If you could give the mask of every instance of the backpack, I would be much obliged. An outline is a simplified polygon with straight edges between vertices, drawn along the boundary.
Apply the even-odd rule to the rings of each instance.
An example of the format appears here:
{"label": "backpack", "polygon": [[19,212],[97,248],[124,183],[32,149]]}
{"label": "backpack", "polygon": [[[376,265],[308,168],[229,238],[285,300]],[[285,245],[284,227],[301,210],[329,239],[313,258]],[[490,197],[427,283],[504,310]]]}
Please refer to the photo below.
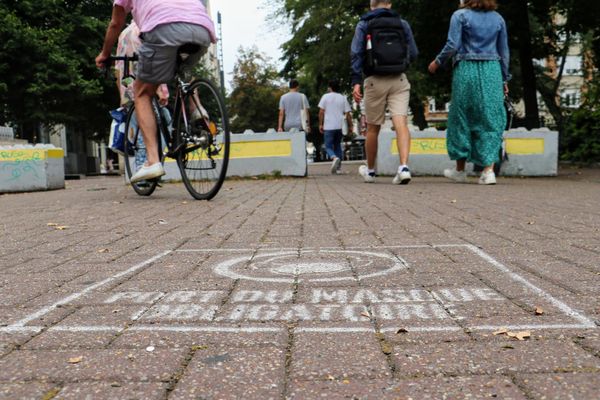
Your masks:
{"label": "backpack", "polygon": [[366,55],[367,57],[365,71],[367,75],[394,75],[406,72],[410,64],[408,39],[400,17],[380,17],[369,20],[367,26],[367,48]]}

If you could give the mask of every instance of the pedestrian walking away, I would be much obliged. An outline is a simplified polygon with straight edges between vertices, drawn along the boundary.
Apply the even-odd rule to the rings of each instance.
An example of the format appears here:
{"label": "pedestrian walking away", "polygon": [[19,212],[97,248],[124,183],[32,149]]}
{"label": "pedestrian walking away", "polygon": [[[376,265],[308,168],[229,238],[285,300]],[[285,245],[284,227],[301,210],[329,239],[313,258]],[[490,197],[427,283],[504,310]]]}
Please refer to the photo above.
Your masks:
{"label": "pedestrian walking away", "polygon": [[467,181],[466,162],[471,162],[484,167],[478,184],[487,185],[497,184],[493,165],[500,161],[499,156],[507,117],[503,99],[508,93],[507,83],[510,79],[509,66],[510,60],[506,24],[501,15],[495,11],[497,7],[496,0],[466,0],[452,16],[446,45],[429,67],[429,72],[433,74],[453,57],[453,72],[452,97],[448,121],[447,140],[447,147],[450,158],[456,161],[456,168],[445,170],[444,175],[451,180],[462,183]]}
{"label": "pedestrian walking away", "polygon": [[358,104],[363,98],[362,87],[364,83],[365,110],[367,122],[367,134],[366,143],[367,165],[359,167],[359,173],[367,183],[374,183],[379,133],[386,116],[386,109],[389,109],[397,137],[397,143],[399,154],[399,169],[393,180],[393,184],[408,184],[412,178],[408,165],[411,140],[408,125],[408,114],[411,86],[405,73],[410,65],[419,54],[410,25],[396,12],[392,10],[392,2],[388,0],[370,0],[371,11],[361,17],[356,29],[351,48],[353,97]]}
{"label": "pedestrian walking away", "polygon": [[320,132],[324,135],[324,139],[327,155],[332,159],[331,174],[340,174],[343,157],[342,143],[343,135],[343,125],[347,124],[349,131],[353,125],[351,113],[351,108],[347,98],[339,93],[339,83],[335,80],[330,80],[328,86],[328,93],[323,96],[319,103],[319,126]]}
{"label": "pedestrian walking away", "polygon": [[310,107],[307,97],[299,91],[299,82],[293,78],[289,84],[290,91],[280,98],[279,108],[278,129],[279,132],[288,132],[293,129],[310,133],[310,115],[309,111]]}
{"label": "pedestrian walking away", "polygon": [[211,44],[216,42],[214,25],[207,13],[204,4],[196,0],[173,0],[166,2],[159,0],[114,0],[111,22],[108,27],[101,53],[96,57],[96,65],[100,68],[104,67],[125,24],[127,14],[131,12],[140,29],[142,44],[138,50],[139,60],[136,70],[136,80],[134,84],[136,118],[141,129],[146,149],[147,162],[130,179],[131,183],[158,178],[166,174],[160,161],[157,128],[152,106],[152,100],[161,84],[168,83],[174,78],[177,67],[177,53],[183,45],[194,45],[198,49],[186,59],[185,65],[189,67],[195,65]]}

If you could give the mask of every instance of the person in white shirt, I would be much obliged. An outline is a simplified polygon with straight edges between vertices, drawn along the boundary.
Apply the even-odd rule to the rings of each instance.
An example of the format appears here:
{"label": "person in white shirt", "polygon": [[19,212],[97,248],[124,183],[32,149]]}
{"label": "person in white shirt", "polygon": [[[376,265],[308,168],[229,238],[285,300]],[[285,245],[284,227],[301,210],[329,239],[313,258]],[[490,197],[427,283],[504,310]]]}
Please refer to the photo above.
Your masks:
{"label": "person in white shirt", "polygon": [[336,80],[331,80],[328,85],[328,93],[323,96],[319,103],[319,122],[320,132],[324,135],[324,139],[327,155],[332,159],[331,170],[332,175],[341,173],[341,165],[343,157],[342,145],[341,144],[343,136],[343,126],[347,121],[349,131],[353,125],[351,113],[351,108],[347,98],[339,93],[339,84]]}

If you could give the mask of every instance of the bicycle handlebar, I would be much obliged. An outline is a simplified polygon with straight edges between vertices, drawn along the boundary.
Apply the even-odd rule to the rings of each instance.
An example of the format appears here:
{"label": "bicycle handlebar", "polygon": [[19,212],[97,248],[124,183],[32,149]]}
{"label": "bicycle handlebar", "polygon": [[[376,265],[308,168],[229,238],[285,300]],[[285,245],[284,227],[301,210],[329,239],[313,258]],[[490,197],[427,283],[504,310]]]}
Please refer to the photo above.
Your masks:
{"label": "bicycle handlebar", "polygon": [[106,63],[111,63],[115,61],[134,62],[139,61],[139,56],[135,53],[134,52],[133,56],[112,56],[107,59]]}
{"label": "bicycle handlebar", "polygon": [[125,64],[124,69],[124,76],[130,76],[129,69],[129,62],[137,62],[139,59],[138,55],[134,52],[133,56],[111,56],[104,62],[104,66],[103,71],[105,77],[108,77],[110,72],[110,68],[115,61],[124,61]]}

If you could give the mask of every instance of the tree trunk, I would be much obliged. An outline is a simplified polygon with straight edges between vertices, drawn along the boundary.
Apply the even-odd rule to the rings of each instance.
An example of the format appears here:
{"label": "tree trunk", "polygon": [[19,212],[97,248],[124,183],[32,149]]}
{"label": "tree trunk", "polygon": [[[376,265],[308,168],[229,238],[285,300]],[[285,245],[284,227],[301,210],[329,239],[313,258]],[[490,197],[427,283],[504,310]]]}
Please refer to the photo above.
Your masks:
{"label": "tree trunk", "polygon": [[528,5],[526,1],[519,0],[514,3],[518,9],[516,15],[518,19],[514,25],[518,39],[519,53],[525,108],[525,121],[527,129],[539,128],[540,124],[539,111],[537,99],[536,82],[536,77],[533,62],[532,40],[530,28]]}

